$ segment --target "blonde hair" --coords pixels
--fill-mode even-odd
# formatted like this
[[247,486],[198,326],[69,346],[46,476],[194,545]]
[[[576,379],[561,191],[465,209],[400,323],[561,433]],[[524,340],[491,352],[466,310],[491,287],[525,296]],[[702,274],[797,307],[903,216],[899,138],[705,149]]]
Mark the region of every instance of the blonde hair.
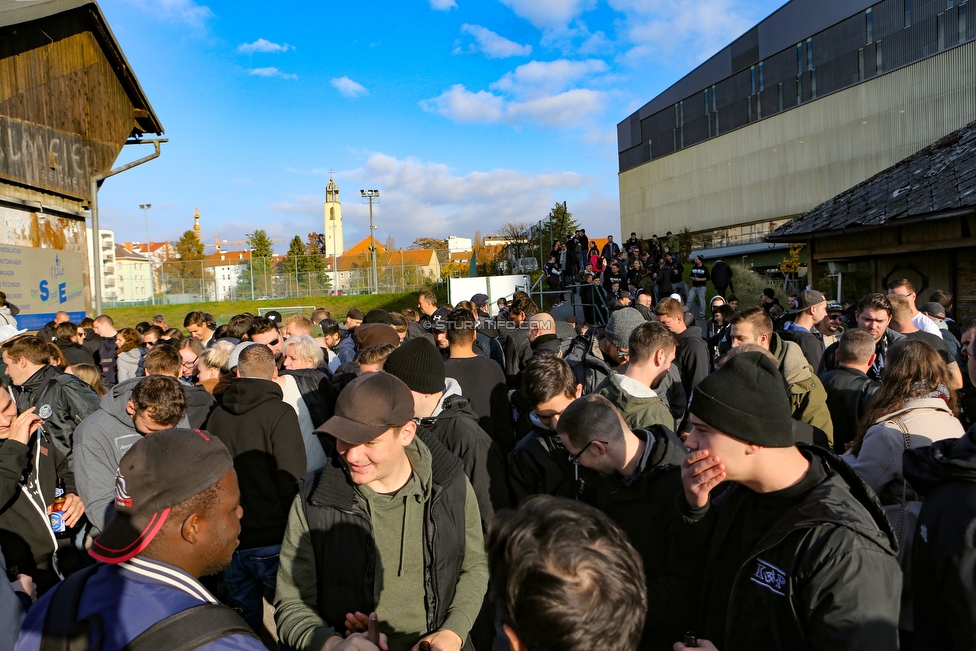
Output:
[[90,386],[99,397],[103,396],[108,392],[102,383],[101,373],[97,367],[91,364],[83,363],[70,365],[70,372],[84,382]]

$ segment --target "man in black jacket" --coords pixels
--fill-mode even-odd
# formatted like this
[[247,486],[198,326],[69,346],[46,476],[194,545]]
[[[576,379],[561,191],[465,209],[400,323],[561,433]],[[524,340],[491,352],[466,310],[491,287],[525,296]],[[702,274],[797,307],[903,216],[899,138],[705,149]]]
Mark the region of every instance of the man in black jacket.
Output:
[[[888,650],[897,648],[902,573],[896,558],[897,540],[875,495],[843,461],[814,446],[794,445],[790,404],[776,364],[760,351],[738,354],[697,386],[690,405],[693,427],[685,444],[691,452],[681,464],[685,499],[678,502],[681,518],[674,530],[685,554],[697,560],[703,587],[701,617],[695,629],[701,636],[699,647],[724,651],[767,650]],[[732,486],[713,501],[710,493],[724,480]],[[676,651],[687,649],[682,643],[674,645]]]
[[[707,345],[702,338],[701,328],[697,326],[688,327],[685,323],[683,310],[680,302],[669,297],[661,300],[654,310],[658,321],[674,333],[677,339],[677,350],[675,362],[679,369],[681,380],[686,396],[690,396],[696,385],[709,374],[709,355]],[[678,429],[679,436],[691,430],[687,412]]]
[[685,631],[693,628],[697,594],[691,585],[695,573],[687,568],[689,560],[685,549],[676,545],[670,532],[672,523],[676,518],[674,503],[682,492],[680,465],[685,456],[685,449],[669,428],[658,425],[645,429],[631,429],[610,401],[599,395],[588,395],[577,400],[567,407],[558,421],[557,430],[572,462],[597,471],[604,478],[598,485],[596,506],[613,519],[625,532],[643,560],[648,590],[648,612],[640,649],[669,650]]
[[54,342],[58,347],[64,356],[68,366],[83,363],[94,365],[94,357],[80,344],[84,342],[85,335],[83,330],[69,321],[59,324],[55,330],[56,338]]
[[[208,418],[215,405],[215,399],[203,386],[180,383],[186,399],[186,418],[190,429],[205,429]],[[164,344],[159,344],[152,347],[143,359],[146,376],[160,375],[172,377],[178,380],[180,376],[183,361],[181,355],[174,347]]]
[[[867,373],[868,377],[875,380],[880,380],[890,346],[905,337],[889,327],[892,319],[892,306],[888,298],[884,294],[875,293],[866,295],[858,302],[855,313],[856,327],[869,333],[875,341],[875,359]],[[839,364],[837,356],[838,342],[826,348],[817,374],[837,368]]]
[[92,327],[98,341],[98,346],[93,356],[100,369],[103,384],[106,389],[113,387],[118,381],[117,356],[117,348],[116,337],[118,333],[114,326],[114,320],[109,315],[101,315],[94,320]]
[[262,627],[263,608],[262,597],[264,587],[274,591],[280,550],[290,507],[297,490],[296,482],[306,471],[306,455],[299,422],[295,410],[282,401],[282,390],[272,379],[277,376],[274,355],[268,346],[252,344],[241,351],[235,376],[225,393],[221,406],[212,413],[207,429],[223,442],[233,458],[241,489],[241,505],[245,512],[241,520],[240,547],[234,553],[230,567],[222,573],[228,588],[228,604],[241,611],[242,616],[256,632]]
[[973,572],[976,554],[972,539],[972,533],[976,519],[976,430],[971,428],[962,438],[937,441],[930,446],[907,450],[903,455],[904,474],[913,489],[924,498],[913,541],[911,567],[914,608],[915,639],[932,649],[976,649],[976,589]]
[[469,400],[456,380],[445,376],[445,364],[437,350],[426,339],[414,339],[391,353],[384,365],[384,371],[401,380],[410,390],[414,403],[414,417],[418,423],[418,436],[431,448],[429,437],[433,437],[461,460],[467,477],[474,490],[485,529],[496,510],[506,508],[509,502],[504,469],[504,456],[500,447],[480,426]]
[[717,294],[725,298],[727,290],[735,291],[732,281],[733,275],[733,271],[730,266],[721,259],[718,259],[713,266],[711,272],[711,278]]
[[73,475],[64,456],[41,428],[42,421],[31,408],[18,415],[17,406],[6,390],[0,390],[0,544],[10,566],[18,566],[20,573],[32,576],[41,594],[60,580],[56,556],[59,545],[46,510],[55,500],[58,478],[64,480],[65,494],[64,522],[66,529],[75,526],[84,512],[84,506],[76,493]]
[[3,343],[2,358],[6,366],[5,373],[10,377],[19,412],[24,412],[30,407],[35,407],[37,415],[44,420],[44,429],[58,448],[70,461],[73,444],[73,432],[80,422],[99,408],[99,399],[91,387],[75,376],[63,373],[57,368],[49,364],[50,354],[47,343],[35,337],[26,336]]
[[828,371],[819,376],[827,394],[827,405],[833,425],[834,451],[838,454],[844,453],[856,434],[860,420],[867,410],[868,405],[881,386],[881,382],[868,378],[867,373],[875,359],[875,343],[871,335],[862,330],[855,329],[844,333],[839,341],[838,354],[839,367],[832,371]]

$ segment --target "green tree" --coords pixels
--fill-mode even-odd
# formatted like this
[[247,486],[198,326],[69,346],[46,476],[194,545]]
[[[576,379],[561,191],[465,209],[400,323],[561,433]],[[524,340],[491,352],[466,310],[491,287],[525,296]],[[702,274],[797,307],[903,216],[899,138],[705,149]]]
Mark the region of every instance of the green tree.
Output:
[[200,240],[197,232],[191,229],[184,232],[175,245],[176,251],[179,261],[168,265],[167,273],[170,290],[175,293],[193,293],[202,294],[204,289],[204,266],[201,261],[205,258],[203,244]]
[[247,236],[249,256],[238,282],[238,291],[241,296],[249,296],[253,285],[253,290],[255,297],[270,296],[275,293],[273,289],[274,276],[273,261],[273,245],[265,230],[260,229]]
[[567,206],[564,201],[563,203],[556,203],[551,210],[552,216],[552,230],[553,238],[565,241],[567,237],[573,236],[579,228],[579,223],[573,218],[573,214],[567,210]]
[[421,237],[414,240],[414,242],[409,246],[409,250],[440,249],[447,250],[447,240],[428,237]]
[[310,291],[329,288],[332,280],[324,273],[325,265],[322,254],[318,252],[317,242],[303,243],[300,237],[297,235],[291,240],[289,249],[281,266],[285,286],[290,289],[296,288],[300,291]]

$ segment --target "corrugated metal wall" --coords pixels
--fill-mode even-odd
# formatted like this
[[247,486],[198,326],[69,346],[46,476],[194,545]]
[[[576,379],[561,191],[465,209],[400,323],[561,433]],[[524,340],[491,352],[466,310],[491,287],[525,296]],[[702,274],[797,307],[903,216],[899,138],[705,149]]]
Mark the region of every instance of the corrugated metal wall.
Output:
[[687,226],[696,232],[800,214],[879,172],[976,118],[976,41],[858,85],[620,174],[621,232],[653,233],[676,232]]

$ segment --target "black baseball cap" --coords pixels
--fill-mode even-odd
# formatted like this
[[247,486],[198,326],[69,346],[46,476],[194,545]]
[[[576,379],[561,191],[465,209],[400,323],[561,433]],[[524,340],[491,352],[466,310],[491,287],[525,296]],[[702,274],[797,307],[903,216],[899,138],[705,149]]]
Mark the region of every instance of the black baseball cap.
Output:
[[96,560],[107,563],[119,563],[129,560],[143,551],[165,524],[171,508],[201,493],[215,484],[234,467],[232,457],[221,441],[204,431],[178,428],[153,433],[138,440],[122,457],[116,474],[115,515],[102,532],[94,541],[89,553]]
[[413,396],[406,384],[395,376],[383,372],[364,374],[349,383],[340,393],[336,403],[335,414],[316,430],[327,433],[346,443],[356,445],[372,441],[389,429],[403,426],[413,419],[415,410]]
[[280,324],[283,318],[280,312],[276,310],[272,310],[267,312],[264,316],[276,324]]
[[797,308],[788,312],[791,314],[797,314],[816,305],[827,302],[826,296],[817,290],[805,290],[797,296]]

